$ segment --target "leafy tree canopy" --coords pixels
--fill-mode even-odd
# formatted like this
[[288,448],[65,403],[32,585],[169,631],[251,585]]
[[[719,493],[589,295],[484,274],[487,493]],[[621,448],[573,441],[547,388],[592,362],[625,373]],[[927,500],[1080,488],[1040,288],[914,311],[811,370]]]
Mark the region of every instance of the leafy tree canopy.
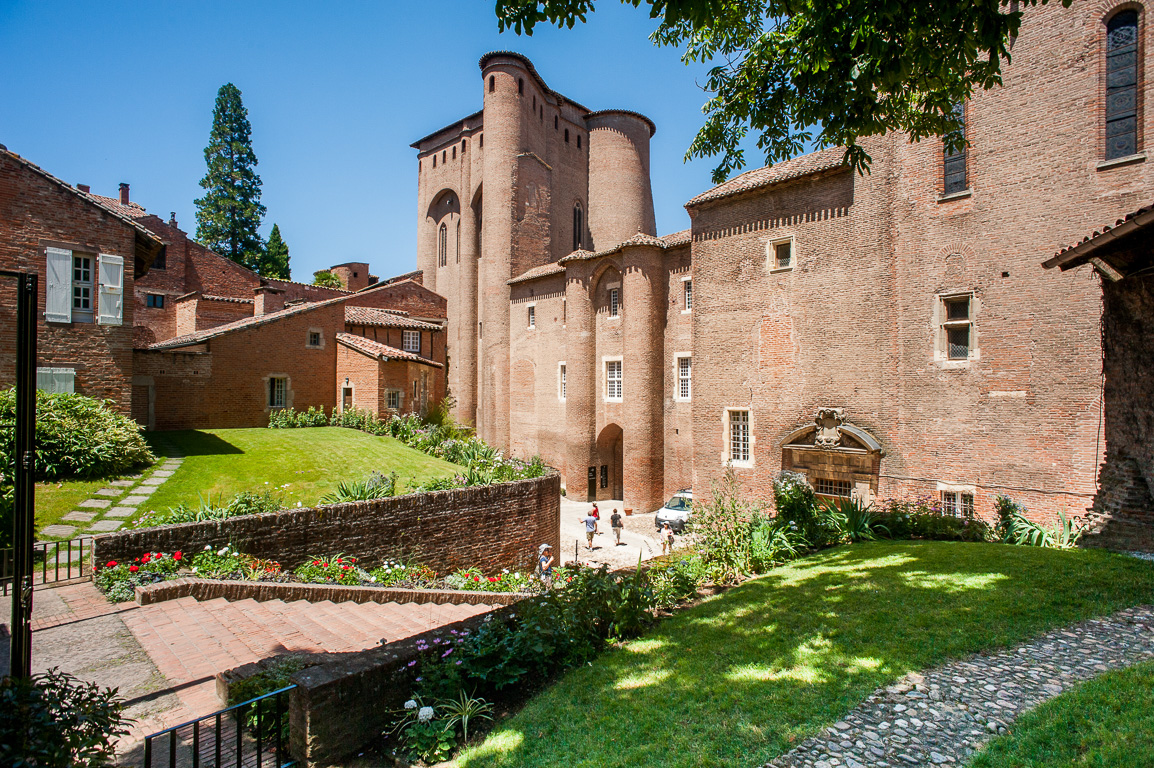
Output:
[[262,256],[259,272],[262,276],[277,278],[286,280],[290,279],[289,248],[282,238],[278,225],[274,223]]
[[334,288],[343,288],[344,284],[341,280],[339,276],[332,272],[327,270],[323,270],[314,273],[314,279],[313,284],[318,286]]
[[259,271],[264,245],[258,230],[266,208],[260,203],[261,181],[255,170],[258,161],[251,146],[251,128],[239,89],[230,82],[220,88],[216,99],[210,141],[204,152],[207,165],[207,173],[200,183],[207,193],[196,201],[197,239],[215,251],[254,271]]
[[[1049,0],[927,0],[673,0],[621,0],[636,7],[646,3],[660,24],[651,37],[655,44],[684,47],[683,62],[714,63],[703,88],[712,95],[702,109],[707,119],[686,153],[686,158],[721,156],[712,178],[718,184],[747,163],[741,143],[752,131],[768,165],[796,156],[808,145],[846,147],[845,162],[864,173],[872,160],[858,142],[862,138],[902,130],[913,140],[941,136],[952,150],[962,147],[960,116],[953,110],[977,89],[989,89],[1001,83],[1001,65],[1010,59],[1010,42],[1018,33],[1023,7],[1044,4]],[[594,0],[495,0],[500,27],[529,35],[540,21],[571,28],[594,10]]]

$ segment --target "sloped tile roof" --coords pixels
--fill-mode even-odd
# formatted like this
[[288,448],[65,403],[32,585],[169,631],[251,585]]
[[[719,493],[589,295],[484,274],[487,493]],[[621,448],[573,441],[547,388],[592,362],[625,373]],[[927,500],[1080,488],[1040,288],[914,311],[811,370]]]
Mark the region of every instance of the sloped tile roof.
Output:
[[558,263],[550,263],[530,269],[518,276],[505,282],[510,285],[534,279],[556,274],[560,274],[565,272],[564,266]]
[[690,229],[686,229],[667,235],[660,237],[664,242],[666,248],[671,248],[689,244],[692,238]]
[[796,178],[844,166],[843,160],[845,151],[844,147],[830,147],[820,151],[781,162],[774,165],[754,169],[741,174],[696,196],[686,203],[687,208]]
[[576,261],[591,260],[615,253],[628,246],[649,246],[667,249],[682,246],[691,242],[691,231],[687,229],[662,237],[657,237],[640,232],[610,248],[594,252],[580,249],[573,252],[556,262],[535,267],[507,281],[506,284],[511,285],[565,272],[565,263]]
[[1082,240],[1077,243],[1062,248],[1050,259],[1042,263],[1047,268],[1066,265],[1077,259],[1084,252],[1088,252],[1096,248],[1107,238],[1112,239],[1127,233],[1114,231],[1130,222],[1134,221],[1134,226],[1125,227],[1129,231],[1140,225],[1144,226],[1150,222],[1135,222],[1140,216],[1144,219],[1151,218],[1147,215],[1154,211],[1154,203],[1138,209],[1115,221],[1114,225],[1105,225],[1091,234],[1084,236]]
[[254,304],[254,299],[214,295],[201,294],[200,298],[203,300],[232,303],[247,304]]
[[119,199],[91,193],[87,194],[105,207],[125,217],[133,219],[139,218],[147,215],[147,211],[141,206],[133,201],[126,204],[122,204]]
[[441,330],[441,326],[409,318],[406,313],[395,310],[345,305],[345,320],[346,324],[362,326],[371,326],[436,331]]
[[401,360],[415,362],[442,369],[442,364],[422,357],[416,354],[404,351],[367,338],[347,333],[337,333],[336,338],[337,342],[359,352],[382,361]]

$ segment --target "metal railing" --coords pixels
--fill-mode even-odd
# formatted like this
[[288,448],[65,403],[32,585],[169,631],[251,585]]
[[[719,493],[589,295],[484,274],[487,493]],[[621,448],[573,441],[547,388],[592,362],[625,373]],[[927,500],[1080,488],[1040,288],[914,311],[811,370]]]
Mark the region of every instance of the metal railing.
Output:
[[[91,549],[90,539],[81,538],[67,541],[34,543],[32,551],[32,580],[34,585],[42,585],[90,576],[92,572],[91,565],[85,562],[86,555]],[[0,549],[0,595],[8,595],[13,581],[15,569],[14,548]]]
[[229,765],[238,768],[291,768],[298,763],[288,756],[288,694],[296,685],[291,685],[194,720],[171,727],[145,737],[143,768],[224,768]]

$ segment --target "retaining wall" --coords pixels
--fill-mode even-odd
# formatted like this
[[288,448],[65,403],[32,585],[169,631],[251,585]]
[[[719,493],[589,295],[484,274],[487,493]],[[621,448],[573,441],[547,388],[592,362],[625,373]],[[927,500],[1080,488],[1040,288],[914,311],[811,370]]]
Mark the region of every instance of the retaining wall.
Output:
[[249,599],[259,602],[278,600],[289,602],[303,600],[309,602],[404,603],[433,604],[510,605],[529,595],[525,593],[510,593],[456,590],[425,590],[324,584],[269,582],[183,578],[136,588],[136,603],[146,605],[190,596],[201,602],[219,598],[232,602]]

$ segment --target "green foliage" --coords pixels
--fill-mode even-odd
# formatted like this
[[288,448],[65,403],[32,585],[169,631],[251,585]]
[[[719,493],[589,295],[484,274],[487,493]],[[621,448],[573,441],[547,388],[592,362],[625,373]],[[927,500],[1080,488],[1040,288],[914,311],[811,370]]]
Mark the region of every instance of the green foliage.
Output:
[[325,415],[323,407],[309,406],[308,410],[299,412],[292,408],[281,408],[270,411],[268,428],[273,429],[301,428],[310,427],[321,427],[329,425],[330,417]]
[[261,276],[290,280],[290,263],[289,248],[282,238],[278,225],[274,223],[268,240],[262,253],[258,271]]
[[975,517],[956,517],[943,511],[939,500],[922,497],[915,500],[893,499],[883,502],[873,519],[873,531],[882,531],[886,537],[894,539],[916,539],[978,542],[991,540],[993,536],[991,527],[985,521]]
[[527,592],[535,588],[534,580],[528,575],[519,571],[510,571],[504,568],[499,574],[492,576],[485,576],[479,568],[475,568],[459,569],[445,578],[445,582],[448,587],[453,589],[467,591],[506,592]]
[[369,572],[370,581],[383,587],[396,587],[418,589],[436,588],[437,576],[435,571],[427,566],[416,562],[405,562],[400,559],[387,558],[381,566]]
[[393,472],[386,476],[375,472],[363,481],[341,481],[335,490],[321,497],[319,501],[322,505],[387,498],[395,495],[397,486],[397,474]]
[[774,495],[778,521],[783,524],[790,524],[790,528],[798,533],[806,546],[816,549],[839,543],[842,537],[839,521],[830,517],[817,502],[815,493],[805,475],[788,471],[781,471],[774,482]]
[[103,593],[110,602],[125,602],[135,599],[135,587],[177,578],[177,573],[184,561],[184,555],[180,550],[169,555],[162,553],[146,553],[130,562],[109,561],[102,565],[98,564],[95,570],[94,583],[98,590]]
[[208,145],[204,151],[208,171],[199,185],[206,190],[204,197],[196,200],[197,240],[218,253],[247,268],[259,271],[265,247],[258,230],[266,208],[260,203],[261,181],[254,168],[258,163],[251,143],[251,128],[239,89],[228,82],[218,90],[213,116],[213,124]]
[[314,273],[313,285],[329,288],[335,288],[339,289],[344,288],[344,284],[338,275],[328,270],[322,270]]
[[12,768],[103,768],[115,764],[115,741],[128,732],[116,689],[102,689],[94,683],[81,681],[54,668],[45,673],[28,678],[0,677],[0,764]]
[[135,527],[151,527],[189,522],[198,522],[210,520],[221,520],[237,516],[275,512],[284,508],[279,497],[272,490],[259,493],[246,491],[237,494],[227,504],[215,503],[201,499],[197,508],[182,504],[164,511],[151,511],[140,517],[135,523]]
[[[1013,505],[1017,508],[999,521],[999,530],[1005,529],[1003,541],[1010,544],[1062,549],[1073,548],[1087,529],[1060,510],[1058,519],[1053,528],[1047,528],[1028,519],[1025,515],[1026,508],[1008,500],[1004,506],[1008,509]],[[999,515],[1003,513],[1003,507],[999,504]]]
[[440,763],[450,757],[456,747],[456,738],[454,729],[449,728],[446,722],[433,719],[423,722],[414,718],[401,729],[401,737],[407,752],[428,764]]
[[[268,694],[291,685],[291,676],[296,672],[315,665],[303,657],[291,655],[285,655],[266,662],[262,670],[251,676],[230,685],[228,691],[228,706],[236,705]],[[276,720],[275,705],[270,699],[251,706],[243,713],[246,728],[257,738],[268,739],[275,736]],[[289,713],[287,705],[283,710],[280,724],[282,743],[288,744],[289,732]]]
[[281,565],[276,561],[261,559],[254,556],[242,553],[232,545],[226,545],[218,549],[206,544],[204,550],[193,556],[191,572],[198,577],[212,579],[234,579],[259,580],[278,576],[281,572]]
[[[886,0],[848,0],[841,2],[762,0],[622,0],[634,6],[649,5],[651,17],[661,22],[650,38],[655,44],[680,48],[685,64],[712,63],[704,88],[711,96],[703,108],[706,119],[686,154],[686,159],[722,155],[712,179],[718,184],[746,164],[742,145],[751,132],[768,165],[799,155],[805,146],[846,147],[845,161],[864,173],[871,159],[858,140],[898,130],[915,140],[943,136],[951,150],[963,145],[954,108],[978,90],[990,90],[1001,83],[1001,66],[1010,59],[1008,41],[1018,33],[1023,11],[1008,3],[917,3],[896,5]],[[530,35],[538,21],[571,27],[593,10],[593,0],[496,0],[496,13],[501,27]],[[1044,4],[1047,0],[1023,0],[1022,7]]]
[[462,689],[457,697],[443,701],[438,707],[446,721],[444,727],[454,731],[459,724],[462,730],[462,741],[468,742],[468,725],[471,720],[493,720],[492,704],[479,697],[469,696]]
[[670,608],[682,601],[696,595],[697,589],[705,580],[706,573],[702,557],[696,553],[673,556],[671,560],[660,562],[649,568],[646,573],[653,593],[654,607],[664,609]]
[[349,585],[355,585],[371,580],[371,575],[358,566],[356,557],[340,554],[332,556],[322,556],[314,557],[295,569],[294,575],[303,582]]
[[888,528],[875,519],[872,505],[863,505],[859,499],[840,498],[825,500],[820,507],[830,524],[838,529],[844,539],[854,543],[877,540],[879,532],[888,535]]

